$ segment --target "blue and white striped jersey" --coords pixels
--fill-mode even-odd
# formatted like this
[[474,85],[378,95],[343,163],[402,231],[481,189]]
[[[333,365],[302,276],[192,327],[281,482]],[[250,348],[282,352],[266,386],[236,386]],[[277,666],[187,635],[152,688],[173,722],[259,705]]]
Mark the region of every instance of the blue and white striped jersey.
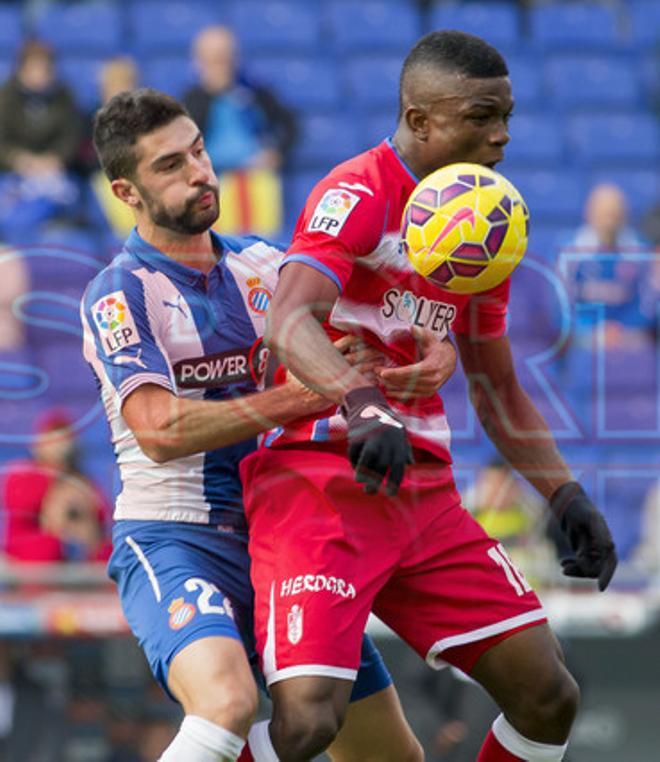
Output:
[[156,384],[183,398],[221,400],[259,390],[269,353],[262,343],[266,310],[277,281],[277,272],[283,252],[275,246],[256,237],[240,238],[213,236],[220,259],[207,276],[168,257],[144,241],[134,229],[120,254],[88,284],[81,306],[85,357],[94,370],[110,426],[121,482],[114,515],[116,519],[149,519],[243,527],[241,489],[237,466],[241,459],[256,448],[256,439],[160,464],[145,456],[121,415],[122,402],[142,384]]

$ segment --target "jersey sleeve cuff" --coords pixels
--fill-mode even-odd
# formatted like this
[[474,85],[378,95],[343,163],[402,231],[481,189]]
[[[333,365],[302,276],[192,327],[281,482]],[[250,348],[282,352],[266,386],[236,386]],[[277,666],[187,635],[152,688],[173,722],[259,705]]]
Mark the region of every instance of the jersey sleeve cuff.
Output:
[[279,270],[281,271],[287,264],[294,262],[305,264],[317,270],[332,280],[338,288],[340,293],[343,291],[343,285],[339,277],[331,268],[314,258],[310,256],[302,254],[294,254],[286,257],[280,266]]
[[154,373],[138,373],[131,376],[120,384],[118,391],[119,397],[122,402],[134,391],[139,387],[145,384],[153,384],[164,388],[173,393],[174,391],[169,378],[163,375]]

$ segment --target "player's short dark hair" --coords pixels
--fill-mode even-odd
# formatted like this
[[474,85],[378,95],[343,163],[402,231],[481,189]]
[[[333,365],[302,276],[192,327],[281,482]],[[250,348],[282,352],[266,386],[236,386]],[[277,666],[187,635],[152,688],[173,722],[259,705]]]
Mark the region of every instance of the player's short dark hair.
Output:
[[123,177],[132,178],[138,162],[135,146],[139,138],[159,128],[166,126],[180,116],[190,116],[184,106],[174,98],[166,94],[150,88],[141,88],[136,90],[119,93],[96,113],[93,128],[93,143],[103,170],[111,181]]
[[421,38],[412,48],[405,60],[402,69],[400,83],[400,94],[403,90],[405,82],[410,72],[417,67],[432,67],[473,78],[488,78],[508,76],[508,67],[503,57],[495,48],[480,37],[456,30],[433,31]]

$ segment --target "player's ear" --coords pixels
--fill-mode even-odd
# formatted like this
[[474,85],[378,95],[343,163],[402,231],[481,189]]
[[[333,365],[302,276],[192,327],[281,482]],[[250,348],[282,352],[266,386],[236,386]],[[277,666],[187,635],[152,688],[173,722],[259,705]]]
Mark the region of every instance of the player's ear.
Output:
[[125,178],[120,178],[111,182],[111,188],[114,195],[121,201],[125,203],[132,208],[136,208],[141,204],[141,200],[134,184]]
[[425,142],[428,140],[429,128],[429,119],[427,111],[423,108],[411,105],[406,108],[403,118],[409,129],[418,141]]

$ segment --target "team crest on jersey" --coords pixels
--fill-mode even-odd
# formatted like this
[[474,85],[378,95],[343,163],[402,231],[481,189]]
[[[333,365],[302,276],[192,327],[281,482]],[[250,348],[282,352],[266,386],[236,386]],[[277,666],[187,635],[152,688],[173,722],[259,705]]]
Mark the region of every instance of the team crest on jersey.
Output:
[[140,343],[140,337],[123,291],[119,290],[106,295],[97,301],[92,308],[92,315],[97,327],[100,340],[106,355],[110,356],[127,347]]
[[260,315],[264,315],[268,308],[272,295],[269,290],[261,286],[258,286],[251,289],[248,293],[248,303],[250,308],[256,313]]
[[287,636],[290,643],[295,645],[301,640],[303,633],[303,610],[301,606],[295,603],[291,608],[287,616]]
[[334,237],[338,235],[352,211],[361,199],[358,195],[347,190],[331,189],[326,191],[316,207],[306,230],[316,232],[323,232]]
[[195,615],[195,607],[191,604],[185,602],[183,598],[178,598],[173,600],[168,608],[169,618],[169,627],[173,630],[179,630],[189,623]]

